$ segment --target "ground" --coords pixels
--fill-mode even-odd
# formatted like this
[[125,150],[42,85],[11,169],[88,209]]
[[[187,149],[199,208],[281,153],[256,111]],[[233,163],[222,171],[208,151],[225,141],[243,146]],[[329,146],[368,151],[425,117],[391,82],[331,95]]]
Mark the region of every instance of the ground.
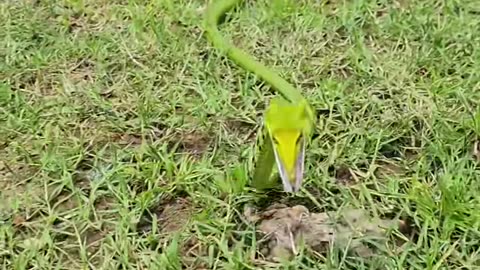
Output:
[[480,145],[480,8],[472,1],[438,0],[358,1],[322,1],[268,0],[250,1],[233,12],[221,29],[223,34],[301,89],[317,111],[316,133],[308,150],[304,190],[295,196],[278,193],[262,196],[248,189],[249,161],[254,152],[255,134],[261,122],[263,110],[274,93],[254,76],[223,57],[206,41],[201,25],[206,1],[192,0],[131,1],[83,0],[7,0],[0,3],[0,185],[0,264],[6,269],[253,269],[260,266],[281,267],[258,254],[256,230],[243,219],[245,205],[300,204],[312,212],[335,211],[348,207],[363,209],[375,217],[399,218],[410,229],[389,234],[389,241],[377,251],[377,257],[364,258],[332,247],[325,254],[304,249],[286,264],[292,269],[477,269],[480,264]]

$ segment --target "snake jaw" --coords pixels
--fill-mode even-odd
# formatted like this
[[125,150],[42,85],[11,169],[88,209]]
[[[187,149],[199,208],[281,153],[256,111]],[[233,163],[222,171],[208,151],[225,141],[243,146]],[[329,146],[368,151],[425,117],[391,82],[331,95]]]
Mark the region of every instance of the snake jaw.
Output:
[[278,151],[276,147],[274,149],[274,153],[277,166],[283,186],[285,192],[291,192],[295,193],[299,191],[301,187],[303,180],[304,165],[305,149],[305,143],[304,138],[300,138],[298,152],[296,153],[296,157],[294,161],[294,165],[291,169],[287,169],[287,167]]
[[295,169],[296,173],[295,178],[294,192],[298,192],[300,189],[302,185],[303,181],[303,177],[305,160],[305,139],[302,137],[300,141],[300,148],[299,155],[297,156]]

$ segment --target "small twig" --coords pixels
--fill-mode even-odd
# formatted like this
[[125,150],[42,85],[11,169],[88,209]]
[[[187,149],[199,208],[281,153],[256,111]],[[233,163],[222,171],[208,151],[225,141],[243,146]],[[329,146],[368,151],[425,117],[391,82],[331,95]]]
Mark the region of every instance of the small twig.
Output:
[[132,55],[128,49],[128,48],[124,42],[122,42],[123,48],[124,46],[125,51],[128,55],[131,61],[143,69],[148,69],[147,67],[135,59],[133,55]]
[[473,154],[477,160],[478,161],[480,162],[480,156],[479,141],[477,140],[475,140],[473,147]]
[[295,243],[294,237],[291,228],[290,230],[290,226],[288,226],[289,236],[291,248],[293,254],[296,255],[298,254],[298,252],[296,248]]
[[6,169],[17,179],[19,179],[19,177],[17,173],[13,171],[9,165],[6,163],[8,162],[2,161]]

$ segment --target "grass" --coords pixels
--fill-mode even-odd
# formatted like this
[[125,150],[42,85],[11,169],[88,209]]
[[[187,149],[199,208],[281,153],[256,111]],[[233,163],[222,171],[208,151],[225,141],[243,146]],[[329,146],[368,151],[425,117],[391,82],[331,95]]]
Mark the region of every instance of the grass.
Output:
[[[254,229],[240,223],[244,204],[260,200],[244,188],[262,111],[272,94],[268,87],[218,54],[204,38],[200,23],[205,1],[20,0],[0,2],[0,190],[0,263],[3,269],[178,269],[255,269],[257,265]],[[302,89],[320,115],[315,139],[308,152],[305,191],[296,196],[270,197],[263,202],[280,201],[290,205],[301,202],[313,211],[336,210],[346,206],[361,207],[378,216],[399,216],[411,222],[410,240],[400,246],[393,241],[373,260],[332,252],[323,255],[305,251],[281,269],[478,269],[480,262],[480,158],[478,142],[480,134],[480,11],[473,1],[435,0],[409,1],[323,1],[263,0],[251,2],[236,11],[222,28],[224,35]]]

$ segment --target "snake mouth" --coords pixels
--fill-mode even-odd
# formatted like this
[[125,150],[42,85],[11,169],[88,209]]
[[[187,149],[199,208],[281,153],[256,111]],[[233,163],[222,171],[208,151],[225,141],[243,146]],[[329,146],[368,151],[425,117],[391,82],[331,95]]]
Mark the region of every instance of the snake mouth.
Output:
[[285,192],[291,192],[295,193],[299,191],[301,187],[303,180],[304,165],[305,147],[304,139],[302,137],[299,143],[300,145],[299,150],[296,156],[295,160],[295,164],[291,170],[287,170],[287,169],[276,149],[274,150],[275,158],[277,166],[280,176],[282,180],[283,187]]

